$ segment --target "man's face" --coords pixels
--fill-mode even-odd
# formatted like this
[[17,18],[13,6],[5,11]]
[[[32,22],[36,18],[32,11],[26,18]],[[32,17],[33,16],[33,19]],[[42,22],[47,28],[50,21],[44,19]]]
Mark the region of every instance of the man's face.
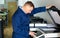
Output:
[[25,6],[26,10],[27,13],[31,13],[31,12],[33,9],[33,7],[29,5],[27,5]]

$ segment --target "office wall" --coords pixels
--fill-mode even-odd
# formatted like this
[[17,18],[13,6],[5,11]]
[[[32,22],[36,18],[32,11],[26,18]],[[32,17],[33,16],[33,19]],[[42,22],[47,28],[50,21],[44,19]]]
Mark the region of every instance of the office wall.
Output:
[[[39,5],[39,6],[44,6],[48,4],[52,4],[52,5],[55,5],[56,7],[60,9],[60,0],[30,0],[30,1],[33,1],[39,4],[38,5],[36,4],[37,7]],[[4,7],[6,7],[7,8],[6,4],[7,4],[7,2],[15,2],[20,0],[5,0],[5,4]],[[26,0],[21,1],[24,3]],[[3,5],[0,5],[0,9]],[[24,1],[24,2],[23,1]],[[39,1],[39,2],[38,2]]]
[[[58,8],[60,9],[60,0],[30,0],[30,1],[34,1],[34,2],[36,5],[35,6],[38,7],[38,5],[40,6],[44,6],[49,4],[55,5]],[[19,1],[19,0],[5,0],[5,5],[4,5],[6,7],[7,2],[16,2]],[[29,1],[29,0],[24,0],[22,1],[20,0],[21,2],[20,3],[22,3],[21,6],[24,2]],[[0,5],[1,8],[3,5],[2,6]],[[38,1],[40,1],[38,2]],[[38,4],[37,4],[38,3]]]
[[55,5],[59,10],[60,8],[60,0],[51,0],[54,2],[51,4]]

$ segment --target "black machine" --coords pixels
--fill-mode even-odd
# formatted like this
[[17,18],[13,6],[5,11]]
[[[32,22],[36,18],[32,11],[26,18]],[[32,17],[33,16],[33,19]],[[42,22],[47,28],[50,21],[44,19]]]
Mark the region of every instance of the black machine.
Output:
[[[57,32],[57,33],[60,32],[60,10],[54,6],[52,6],[51,8],[47,9],[47,11],[53,22],[53,24],[47,24],[47,21],[44,20],[43,18],[39,18],[39,17],[33,17],[32,15],[31,20],[30,20],[30,23],[34,23],[34,28],[37,28],[40,29],[40,31],[36,31],[36,30],[32,32],[38,33],[36,35],[37,38],[40,35],[45,33],[54,33]],[[42,27],[41,26],[36,26],[36,24],[41,25],[41,24],[46,25],[46,26],[42,26]],[[34,38],[30,36],[30,38]],[[44,33],[40,32],[43,31]],[[38,24],[38,23],[41,23],[41,24]],[[43,38],[44,38],[44,35]],[[45,22],[43,23],[43,22]],[[40,37],[40,38],[42,38]],[[45,23],[45,24],[44,24]]]
[[46,23],[48,22],[43,19],[43,18],[31,16],[30,23]]

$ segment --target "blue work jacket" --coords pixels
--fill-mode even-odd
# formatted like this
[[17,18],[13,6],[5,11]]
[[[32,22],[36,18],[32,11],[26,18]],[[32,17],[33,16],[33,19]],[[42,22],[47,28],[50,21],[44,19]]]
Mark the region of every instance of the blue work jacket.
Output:
[[14,14],[13,13],[12,19],[12,23],[13,31],[12,38],[29,38],[29,30],[30,32],[29,27],[30,29],[29,25],[30,21],[30,16],[37,13],[46,11],[46,7],[42,7],[34,8],[34,10],[30,13],[32,14],[25,14],[23,10],[19,7],[18,8]]

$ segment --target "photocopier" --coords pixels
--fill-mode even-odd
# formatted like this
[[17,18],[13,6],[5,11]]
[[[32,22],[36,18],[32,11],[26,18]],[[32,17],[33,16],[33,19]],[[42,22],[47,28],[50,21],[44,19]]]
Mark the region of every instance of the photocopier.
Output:
[[[44,19],[36,20],[34,17],[35,22],[34,20],[34,23],[32,19],[32,23],[30,23],[30,31],[32,31],[36,33],[36,35],[32,38],[55,38],[60,37],[60,32],[59,34],[60,30],[59,31],[60,27],[60,10],[54,6],[50,7],[52,8],[47,9],[47,11],[51,18],[54,23],[55,24],[47,24],[47,21],[43,20]],[[41,21],[40,23],[38,22]],[[36,21],[37,21],[37,22],[36,23]],[[44,23],[43,24],[43,22],[44,22]]]

